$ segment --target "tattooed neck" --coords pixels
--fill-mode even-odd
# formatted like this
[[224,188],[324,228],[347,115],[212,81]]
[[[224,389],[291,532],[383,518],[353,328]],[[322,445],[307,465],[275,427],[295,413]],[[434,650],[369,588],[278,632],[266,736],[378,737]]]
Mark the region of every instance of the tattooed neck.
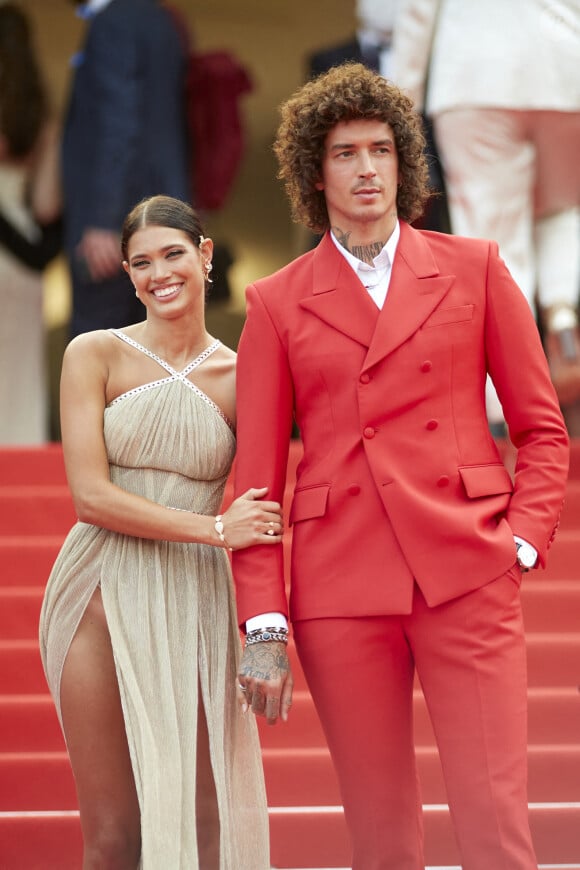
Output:
[[380,253],[386,243],[386,240],[378,241],[363,245],[353,245],[350,241],[351,231],[344,231],[334,225],[331,229],[338,242],[348,251],[360,260],[372,266],[374,258]]

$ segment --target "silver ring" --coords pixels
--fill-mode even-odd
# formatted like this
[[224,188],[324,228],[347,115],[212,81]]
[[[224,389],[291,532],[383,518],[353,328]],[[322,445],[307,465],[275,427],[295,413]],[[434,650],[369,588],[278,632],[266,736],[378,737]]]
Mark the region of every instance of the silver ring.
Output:
[[269,521],[269,526],[273,528],[275,524],[274,525],[274,521]]
[[247,691],[247,687],[239,683],[238,682],[238,687],[241,691],[245,693]]
[[274,536],[275,534],[275,530],[272,528],[271,528],[266,531],[266,534],[270,536]]

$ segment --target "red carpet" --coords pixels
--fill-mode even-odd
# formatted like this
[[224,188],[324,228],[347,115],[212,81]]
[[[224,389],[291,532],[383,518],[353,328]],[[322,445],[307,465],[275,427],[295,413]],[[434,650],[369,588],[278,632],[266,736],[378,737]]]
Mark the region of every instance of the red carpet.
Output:
[[[60,446],[37,449],[0,449],[0,870],[79,870],[81,842],[74,787],[63,742],[38,656],[37,625],[43,586],[63,538],[75,519],[65,480]],[[542,867],[580,866],[580,532],[580,443],[573,445],[572,469],[561,527],[548,570],[524,579],[523,597],[528,635],[530,731],[530,811],[534,839]],[[336,783],[320,727],[296,661],[297,684],[291,722],[286,726],[260,726],[271,816],[272,862],[278,868],[324,868],[348,866],[349,852]],[[417,743],[425,809],[427,861],[431,867],[458,865],[458,858],[445,803],[446,799],[432,731],[419,691],[415,697]],[[298,458],[298,444],[293,446],[290,481]]]

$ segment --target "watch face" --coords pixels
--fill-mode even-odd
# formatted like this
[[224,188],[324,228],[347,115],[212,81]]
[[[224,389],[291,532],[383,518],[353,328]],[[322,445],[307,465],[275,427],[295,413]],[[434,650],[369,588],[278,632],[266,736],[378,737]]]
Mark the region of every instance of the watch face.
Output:
[[520,547],[518,551],[518,560],[520,564],[527,568],[532,568],[536,561],[536,559],[533,554],[528,551],[527,548]]

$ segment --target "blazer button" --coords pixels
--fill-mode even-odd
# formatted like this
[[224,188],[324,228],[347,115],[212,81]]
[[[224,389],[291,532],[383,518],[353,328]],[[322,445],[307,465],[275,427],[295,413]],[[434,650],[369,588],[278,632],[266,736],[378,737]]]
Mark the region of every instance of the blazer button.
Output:
[[429,430],[434,430],[438,428],[438,421],[434,419],[430,419],[426,424],[426,429]]
[[367,384],[369,383],[371,379],[369,374],[365,372],[361,374],[359,379],[361,384]]
[[354,497],[360,493],[360,486],[355,484],[348,486],[347,492]]
[[426,360],[421,364],[420,368],[421,372],[425,373],[429,372],[432,368],[432,363],[430,360]]
[[445,487],[449,485],[450,481],[449,477],[446,475],[442,475],[437,481],[437,486],[441,488]]
[[373,439],[376,433],[374,428],[372,427],[365,427],[364,431],[363,429],[363,434],[366,439]]

